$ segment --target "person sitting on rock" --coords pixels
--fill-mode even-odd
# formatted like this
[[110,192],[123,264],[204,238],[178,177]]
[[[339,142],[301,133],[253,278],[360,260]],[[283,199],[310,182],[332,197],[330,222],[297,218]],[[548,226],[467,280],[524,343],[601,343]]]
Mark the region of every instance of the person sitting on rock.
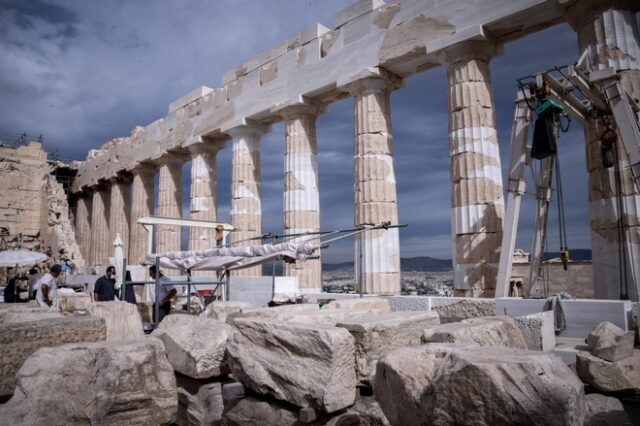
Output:
[[105,275],[99,278],[96,282],[94,286],[94,290],[92,296],[94,302],[113,301],[115,300],[115,279],[114,279],[116,271],[114,266],[108,266],[106,270]]
[[36,301],[40,307],[58,307],[57,288],[56,278],[61,275],[61,267],[57,264],[53,264],[50,269],[50,272],[45,274],[40,278],[39,278],[34,287],[36,291]]
[[[169,278],[164,276],[161,271],[157,271],[155,265],[149,266],[149,273],[152,279],[156,280],[156,272],[159,274],[159,279],[160,287],[158,293],[159,314],[159,318],[157,319],[157,323],[161,322],[165,316],[169,314],[171,310],[171,301],[177,293],[176,287],[168,284],[172,282]],[[152,290],[151,297],[154,305],[156,301],[155,296],[155,291]],[[154,322],[156,322],[155,313],[155,306],[153,311],[154,315]]]

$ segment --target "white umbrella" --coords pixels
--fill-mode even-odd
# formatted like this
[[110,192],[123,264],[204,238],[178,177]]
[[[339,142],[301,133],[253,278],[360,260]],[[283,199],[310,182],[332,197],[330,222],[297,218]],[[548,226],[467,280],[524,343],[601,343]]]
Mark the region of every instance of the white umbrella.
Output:
[[21,249],[17,250],[8,250],[0,251],[0,267],[10,267],[31,265],[47,260],[47,255],[42,253]]
[[113,243],[114,249],[114,258],[116,273],[116,282],[115,286],[118,290],[120,288],[123,282],[124,273],[123,268],[124,253],[123,252],[123,242],[121,238],[119,233],[117,233],[116,238]]

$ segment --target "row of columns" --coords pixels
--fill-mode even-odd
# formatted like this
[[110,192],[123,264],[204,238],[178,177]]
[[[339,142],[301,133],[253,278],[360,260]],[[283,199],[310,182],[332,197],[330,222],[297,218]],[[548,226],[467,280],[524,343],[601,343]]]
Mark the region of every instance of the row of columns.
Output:
[[[487,40],[465,42],[447,49],[439,57],[447,69],[449,88],[449,155],[450,159],[454,289],[457,296],[493,297],[495,290],[504,215],[503,186],[489,63],[501,47]],[[98,187],[91,199],[80,198],[77,205],[76,226],[82,249],[94,265],[106,256],[116,231],[128,242],[129,262],[139,262],[145,253],[147,233],[135,223],[139,217],[151,214],[154,172],[159,172],[158,216],[180,218],[182,197],[181,168],[185,160],[183,155],[172,154],[158,160],[155,166],[142,165],[132,171],[130,216],[126,217],[126,198],[129,182],[121,179],[111,179],[109,188]],[[368,226],[387,221],[398,224],[398,214],[389,95],[402,85],[399,79],[381,70],[380,74],[357,81],[347,88],[354,99],[354,226]],[[302,234],[320,231],[316,120],[325,109],[322,105],[301,104],[289,106],[278,111],[285,124],[284,191],[284,229],[286,235],[299,235],[297,239],[311,238]],[[592,62],[600,67],[615,65],[626,88],[636,95],[640,93],[640,50],[632,1],[589,1],[574,2],[566,11],[567,20],[576,28],[581,51],[591,48]],[[232,157],[231,206],[232,242],[244,245],[260,244],[261,223],[260,138],[268,128],[258,123],[248,123],[225,132],[231,137]],[[586,129],[587,161],[590,177],[590,205],[595,280],[611,281],[621,270],[610,254],[620,247],[616,199],[613,189],[616,170],[603,168],[600,158],[600,128],[595,124]],[[359,238],[360,255],[356,259],[366,293],[391,294],[400,292],[400,254],[398,230],[393,229],[363,233]],[[215,160],[220,145],[206,139],[189,147],[191,161],[190,218],[216,221],[216,183]],[[623,218],[626,234],[640,235],[640,194],[631,183],[625,151],[619,146],[619,159],[627,217]],[[321,289],[321,262],[319,258],[295,265],[285,265],[285,275],[298,277],[301,289]],[[180,229],[166,226],[157,238],[157,251],[167,251],[180,249]],[[211,230],[193,228],[190,234],[189,249],[202,249],[214,246]],[[260,267],[237,271],[238,275],[261,275]],[[640,265],[640,259],[629,259],[629,265]],[[614,297],[608,290],[595,296]]]

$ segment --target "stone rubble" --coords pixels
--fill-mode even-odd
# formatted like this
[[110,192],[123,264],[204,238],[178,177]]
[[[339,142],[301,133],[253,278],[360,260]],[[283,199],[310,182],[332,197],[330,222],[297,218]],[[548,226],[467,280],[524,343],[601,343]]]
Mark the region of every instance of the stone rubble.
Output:
[[586,341],[593,355],[608,361],[617,361],[632,356],[634,349],[634,331],[628,331],[626,332],[608,321],[605,321],[598,324],[588,335]]
[[369,384],[375,374],[377,362],[381,355],[388,351],[399,347],[420,345],[422,335],[425,330],[440,325],[438,312],[410,312],[395,312],[387,314],[349,319],[338,323],[337,326],[348,330],[355,339],[355,356],[358,378],[362,383]]
[[89,306],[89,305],[93,303],[89,294],[83,293],[64,293],[58,292],[58,304],[61,311],[67,313],[73,313],[77,311],[82,312],[86,312]]
[[237,330],[230,339],[227,346],[231,370],[235,378],[259,394],[267,394],[300,407],[310,406],[324,412],[330,413],[348,407],[354,403],[357,380],[355,371],[354,340],[348,331],[341,328],[292,323],[258,319],[237,319],[233,322]]
[[433,310],[439,313],[442,324],[453,322],[457,322],[466,319],[480,317],[492,316],[496,315],[496,305],[494,299],[464,299],[460,301],[452,303],[445,303],[439,306],[433,306]]
[[104,319],[91,317],[50,318],[44,313],[45,318],[25,322],[0,324],[0,396],[10,395],[14,392],[16,374],[25,361],[34,353],[42,348],[63,345],[68,343],[101,341],[105,340],[107,333]]
[[107,333],[106,340],[122,340],[138,338],[144,336],[143,325],[136,305],[130,303],[119,301],[111,302],[97,302],[90,304],[87,308],[88,315],[105,319]]
[[528,349],[548,352],[554,350],[556,346],[556,339],[554,322],[553,311],[546,311],[544,312],[522,316],[514,318],[515,323],[521,331],[525,340]]
[[175,424],[179,426],[202,426],[221,425],[224,406],[222,394],[222,383],[214,381],[209,381],[197,380],[178,374],[176,375],[178,398],[178,410]]
[[422,343],[455,343],[460,345],[493,346],[499,346],[523,349],[527,349],[527,345],[521,331],[516,324],[514,320],[506,316],[497,316],[493,317],[483,317],[467,319],[460,322],[444,324],[427,329],[423,332],[422,339]]
[[546,425],[582,425],[585,409],[583,385],[569,368],[558,358],[551,354],[501,347],[470,347],[454,344],[430,344],[423,346],[397,349],[384,355],[378,362],[374,385],[375,396],[391,425],[426,425],[463,424],[486,425],[509,424]]
[[226,322],[229,314],[240,313],[251,309],[251,304],[247,302],[227,301],[216,301],[209,304],[206,308],[200,315],[201,317],[205,317],[224,322]]
[[114,425],[119,424],[140,424],[169,425],[175,421],[178,406],[176,382],[173,370],[166,357],[162,343],[157,339],[146,338],[124,341],[115,344],[111,342],[79,343],[50,348],[42,348],[27,360],[17,374],[15,394],[7,403],[0,406],[0,418],[7,424],[45,424],[49,425],[94,424]]
[[323,306],[322,310],[346,310],[350,311],[373,310],[379,310],[387,313],[390,312],[390,306],[388,301],[386,298],[366,297],[364,298],[358,298],[340,299],[334,300]]
[[616,361],[610,362],[596,356],[587,352],[581,351],[576,354],[576,367],[577,373],[582,381],[592,386],[601,392],[640,392],[640,349],[634,349],[633,354],[626,358]]
[[298,424],[298,419],[295,407],[290,406],[280,402],[263,400],[252,396],[248,396],[241,399],[224,413],[224,424],[227,426],[263,426],[267,425],[290,426]]
[[586,408],[585,415],[584,426],[632,426],[632,422],[626,413],[622,404],[618,399],[598,394],[590,394],[585,397]]
[[164,344],[169,361],[176,371],[186,376],[196,379],[205,379],[219,376],[226,373],[225,357],[228,338],[233,331],[232,327],[223,322],[204,317],[198,317],[186,314],[176,314],[168,316],[160,323],[160,327],[151,334],[159,338]]

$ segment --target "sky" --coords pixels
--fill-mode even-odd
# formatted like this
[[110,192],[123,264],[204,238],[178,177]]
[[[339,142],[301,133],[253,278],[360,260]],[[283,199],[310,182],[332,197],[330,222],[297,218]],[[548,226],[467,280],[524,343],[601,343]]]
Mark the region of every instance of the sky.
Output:
[[[127,136],[135,125],[146,125],[166,115],[169,104],[198,86],[220,87],[223,73],[317,22],[332,29],[334,13],[351,4],[352,0],[134,0],[0,0],[0,133],[25,133],[44,136],[44,149],[67,159],[84,160],[89,149],[95,149],[113,138]],[[451,257],[451,227],[446,70],[442,67],[407,78],[403,87],[392,94],[391,102],[394,149],[400,223],[409,225],[400,232],[402,256]],[[491,68],[503,173],[507,171],[517,78],[578,60],[576,34],[564,23],[505,45],[505,53],[491,61]],[[330,105],[328,112],[320,117],[317,123],[321,226],[324,231],[353,226],[353,99],[346,99]],[[559,152],[563,178],[569,247],[590,248],[587,192],[588,188],[582,128],[574,121],[568,133],[561,135]],[[280,122],[261,141],[263,213],[263,232],[282,233],[284,130]],[[228,148],[218,154],[218,220],[229,221],[231,154]],[[524,198],[516,246],[529,251],[535,211],[533,200]],[[353,241],[346,241],[323,252],[324,262],[349,261],[353,254]],[[559,250],[556,205],[551,208],[549,228],[549,250]],[[184,164],[184,212],[188,215],[189,163]]]

